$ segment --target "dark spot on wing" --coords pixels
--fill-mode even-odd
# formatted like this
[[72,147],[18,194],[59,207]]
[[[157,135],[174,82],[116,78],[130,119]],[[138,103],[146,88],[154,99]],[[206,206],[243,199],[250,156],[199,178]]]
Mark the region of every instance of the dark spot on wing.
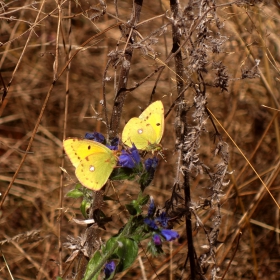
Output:
[[81,161],[80,155],[79,157],[78,154],[75,152],[74,154],[78,159],[79,160]]

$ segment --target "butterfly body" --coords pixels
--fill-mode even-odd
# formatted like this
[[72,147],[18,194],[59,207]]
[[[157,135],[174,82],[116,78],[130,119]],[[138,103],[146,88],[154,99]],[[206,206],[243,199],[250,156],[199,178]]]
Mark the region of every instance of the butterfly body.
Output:
[[129,120],[125,126],[122,135],[122,142],[131,148],[133,143],[137,148],[141,150],[152,151],[160,149],[160,142],[162,138],[164,130],[164,110],[163,105],[161,101],[156,101],[148,106],[142,113],[138,118],[135,117]]
[[76,169],[75,173],[77,178],[81,184],[88,188],[96,191],[101,189],[108,179],[113,170],[116,165],[118,160],[115,151],[111,150],[102,144],[91,140],[74,138],[69,138],[63,142],[64,149],[71,162]]

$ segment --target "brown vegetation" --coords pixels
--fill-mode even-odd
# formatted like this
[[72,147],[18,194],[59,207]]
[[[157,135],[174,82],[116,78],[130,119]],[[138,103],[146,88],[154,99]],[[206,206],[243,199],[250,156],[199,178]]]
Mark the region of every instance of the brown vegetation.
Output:
[[[106,6],[104,1],[36,1],[1,1],[1,40],[0,58],[2,102],[0,109],[0,183],[1,200],[0,221],[0,241],[2,254],[7,262],[1,256],[0,267],[0,279],[9,279],[8,266],[14,279],[53,279],[60,274],[65,279],[74,279],[78,264],[77,260],[66,264],[71,251],[62,246],[69,236],[77,238],[86,228],[73,222],[73,218],[81,219],[80,200],[66,199],[65,194],[75,186],[74,168],[67,159],[63,160],[62,140],[66,137],[83,137],[86,131],[108,132],[106,126],[110,125],[110,137],[120,135],[124,125],[132,116],[138,116],[151,100],[163,100],[165,112],[172,108],[166,119],[166,127],[162,142],[165,158],[161,160],[153,182],[144,192],[153,196],[157,205],[168,208],[175,218],[181,217],[173,226],[180,234],[180,239],[164,246],[165,255],[155,258],[145,254],[145,243],[139,251],[139,257],[133,266],[114,279],[161,279],[190,279],[190,263],[185,264],[189,250],[186,233],[187,216],[191,214],[193,245],[207,280],[226,274],[224,279],[280,279],[279,228],[280,181],[279,168],[280,135],[278,112],[261,106],[265,105],[279,109],[280,9],[278,1],[232,1],[232,5],[224,1],[181,1],[179,11],[176,1],[133,1],[108,1]],[[138,196],[139,185],[126,181],[106,186],[106,194],[116,200],[103,202],[102,210],[114,220],[98,231],[97,241],[105,241],[122,227],[128,218],[123,206]],[[185,197],[187,176],[189,176],[191,200],[186,206]],[[101,102],[106,95],[107,124]],[[180,195],[171,199],[172,189]],[[117,115],[111,119],[113,105]],[[68,175],[61,171],[61,165],[67,170]],[[180,155],[185,156],[183,163],[179,162]],[[220,188],[214,191],[217,180]],[[192,147],[191,160],[187,157]],[[182,125],[186,134],[180,134]],[[117,12],[113,2],[117,2]],[[252,165],[248,165],[245,155]]]

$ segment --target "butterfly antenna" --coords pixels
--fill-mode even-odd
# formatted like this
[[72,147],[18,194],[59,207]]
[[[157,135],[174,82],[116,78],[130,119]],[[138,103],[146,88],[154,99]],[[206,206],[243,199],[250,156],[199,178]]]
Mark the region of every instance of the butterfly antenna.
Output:
[[160,151],[158,153],[165,162],[167,163],[167,161],[164,154]]
[[143,159],[147,154],[148,152],[144,150],[143,152],[142,150],[142,154],[141,152],[140,155]]
[[85,119],[90,119],[88,118],[92,119],[96,119],[97,121],[101,121],[103,123],[107,126],[107,124],[105,120],[101,117],[100,118],[100,113],[97,112],[91,104],[91,107],[94,112],[95,116],[87,117],[82,117]]

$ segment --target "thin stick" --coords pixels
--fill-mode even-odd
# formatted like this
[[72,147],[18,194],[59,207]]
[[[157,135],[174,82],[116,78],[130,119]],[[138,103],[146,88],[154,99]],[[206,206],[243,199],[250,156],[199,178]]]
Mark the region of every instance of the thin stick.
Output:
[[242,234],[242,232],[240,232],[237,240],[237,244],[231,259],[230,262],[229,262],[227,267],[225,271],[224,272],[223,277],[222,275],[221,280],[223,280],[226,274],[229,269],[230,266],[236,254],[239,244],[240,239]]
[[258,178],[266,189],[269,194],[279,209],[280,209],[280,206],[276,200],[273,196],[269,189],[265,183],[261,178],[258,173],[242,151],[235,142],[232,138],[228,133],[210,110],[208,107],[207,110],[219,125],[223,130],[232,142],[234,145],[238,150],[247,162],[251,168],[257,176]]

